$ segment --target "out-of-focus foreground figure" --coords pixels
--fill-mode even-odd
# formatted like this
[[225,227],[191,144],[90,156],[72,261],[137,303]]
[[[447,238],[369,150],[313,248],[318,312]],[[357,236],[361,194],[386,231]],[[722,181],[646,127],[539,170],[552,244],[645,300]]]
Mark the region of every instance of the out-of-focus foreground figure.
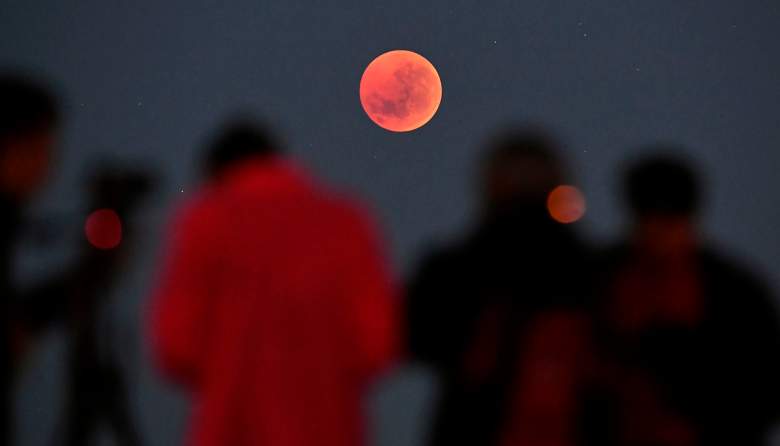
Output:
[[483,213],[474,231],[464,240],[428,256],[410,285],[408,299],[409,347],[414,358],[433,367],[441,379],[442,391],[429,441],[430,445],[536,445],[559,446],[576,444],[585,374],[589,362],[587,305],[589,293],[587,251],[574,235],[572,227],[553,221],[546,206],[548,196],[564,179],[561,166],[555,155],[556,145],[542,132],[521,129],[502,134],[491,143],[480,177]]
[[50,154],[53,149],[58,121],[58,108],[55,98],[43,87],[25,78],[11,75],[0,75],[0,306],[0,315],[2,319],[0,351],[2,366],[0,405],[0,444],[11,444],[12,439],[11,426],[11,386],[16,363],[15,358],[20,352],[26,327],[15,308],[19,300],[12,282],[11,273],[13,249],[20,230],[23,209],[34,194],[44,182],[49,165]]
[[602,401],[603,429],[599,444],[642,446],[763,445],[768,428],[777,420],[780,404],[780,339],[775,310],[765,287],[744,270],[707,247],[701,239],[696,220],[700,199],[700,186],[695,174],[687,164],[674,158],[659,156],[636,164],[627,174],[625,188],[634,220],[633,231],[625,244],[613,250],[609,258],[605,294],[601,307],[600,344],[605,361],[604,382],[609,396]]
[[[105,318],[105,307],[110,304],[111,293],[127,268],[127,260],[135,247],[136,237],[136,212],[151,191],[154,177],[148,172],[112,164],[102,166],[91,174],[87,183],[90,210],[100,210],[92,213],[93,219],[86,224],[86,238],[81,245],[78,259],[71,268],[39,287],[32,299],[38,307],[47,308],[50,316],[42,325],[49,325],[60,316],[64,320],[69,338],[67,389],[63,425],[62,440],[55,443],[67,446],[84,446],[96,443],[96,434],[102,428],[109,429],[118,446],[137,446],[142,444],[131,410],[132,395],[128,394],[126,371],[122,369],[121,355],[105,345],[115,334],[100,321]],[[99,214],[116,216],[116,222],[93,217]]]
[[210,181],[180,213],[171,228],[162,281],[152,301],[152,339],[157,361],[168,376],[191,391],[194,405],[188,436],[189,445],[348,446],[363,444],[362,398],[372,377],[385,368],[396,354],[398,334],[394,312],[394,292],[374,226],[362,211],[335,195],[284,156],[265,131],[252,124],[236,124],[227,128],[213,143],[207,164]]

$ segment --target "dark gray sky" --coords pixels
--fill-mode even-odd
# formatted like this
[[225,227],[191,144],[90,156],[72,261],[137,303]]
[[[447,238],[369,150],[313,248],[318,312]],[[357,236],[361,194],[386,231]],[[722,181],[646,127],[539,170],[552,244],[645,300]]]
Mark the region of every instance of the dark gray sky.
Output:
[[[204,137],[231,111],[248,108],[270,118],[289,142],[293,152],[314,171],[363,197],[381,216],[399,271],[408,272],[428,240],[447,238],[469,221],[472,164],[487,134],[504,122],[529,120],[548,124],[566,142],[565,153],[590,205],[582,229],[597,241],[616,237],[623,221],[615,186],[619,165],[639,155],[639,146],[660,140],[684,144],[711,181],[704,224],[712,238],[765,276],[780,290],[780,183],[776,170],[780,165],[780,8],[778,0],[572,0],[332,2],[244,1],[77,1],[4,0],[0,9],[0,67],[20,67],[49,78],[60,87],[67,103],[60,169],[44,201],[50,208],[72,208],[79,202],[76,181],[83,166],[96,156],[150,162],[166,179],[151,222],[159,222],[173,199],[190,191],[193,163]],[[388,133],[375,125],[363,114],[357,94],[362,69],[378,54],[391,49],[408,49],[421,53],[437,67],[445,90],[438,114],[425,127],[408,134]],[[399,445],[415,435],[414,410],[402,409],[426,387],[411,379],[398,379],[380,399],[382,445]],[[162,431],[168,400],[156,384],[143,377],[137,393],[151,444],[168,444],[177,427]],[[127,286],[123,299],[142,302],[148,275],[139,273]],[[27,401],[29,411],[41,405],[41,400]],[[44,435],[30,426],[27,438]]]

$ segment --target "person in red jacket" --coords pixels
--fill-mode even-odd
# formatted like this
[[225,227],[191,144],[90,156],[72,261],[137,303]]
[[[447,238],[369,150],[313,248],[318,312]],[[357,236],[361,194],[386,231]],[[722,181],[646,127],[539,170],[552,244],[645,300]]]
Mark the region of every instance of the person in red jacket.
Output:
[[182,211],[174,222],[162,278],[151,304],[151,327],[154,356],[166,375],[192,392],[194,407],[186,443],[199,446],[250,445],[277,446],[350,446],[363,444],[362,398],[371,380],[390,364],[399,349],[393,286],[373,223],[364,212],[310,178],[303,170],[277,152],[277,146],[262,128],[252,123],[235,123],[222,132],[213,143],[207,164],[210,181]]

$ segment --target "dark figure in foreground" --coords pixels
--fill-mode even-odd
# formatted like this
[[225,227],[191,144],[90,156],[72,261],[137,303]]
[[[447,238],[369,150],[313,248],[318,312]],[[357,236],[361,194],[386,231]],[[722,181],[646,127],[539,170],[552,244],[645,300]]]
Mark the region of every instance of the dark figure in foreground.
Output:
[[473,232],[461,242],[428,255],[410,286],[408,296],[409,348],[414,358],[434,368],[442,381],[442,395],[437,407],[429,445],[466,445],[571,445],[579,435],[578,430],[580,392],[588,364],[588,320],[586,310],[588,287],[587,252],[568,226],[555,222],[547,213],[546,202],[549,193],[564,180],[561,167],[553,152],[555,145],[542,133],[517,131],[502,135],[492,143],[481,173],[481,189],[484,208],[482,218]]
[[603,381],[610,397],[602,401],[603,434],[599,444],[642,446],[763,445],[767,431],[777,419],[780,407],[780,341],[775,309],[766,288],[746,271],[707,247],[700,238],[696,220],[700,199],[700,185],[690,166],[673,158],[657,157],[638,164],[628,172],[626,183],[628,202],[635,218],[630,240],[610,255],[601,317],[599,342],[605,362]]
[[[15,285],[11,274],[13,250],[22,232],[25,207],[45,181],[55,140],[58,120],[56,101],[46,89],[24,78],[3,76],[0,80],[0,212],[0,298],[2,302],[2,444],[13,444],[11,398],[13,380],[25,354],[40,335],[57,323],[65,323],[71,338],[68,362],[70,368],[63,438],[55,442],[78,446],[89,444],[99,421],[106,420],[122,445],[136,445],[138,441],[129,416],[127,398],[117,363],[98,352],[97,342],[105,340],[105,334],[97,332],[97,318],[104,299],[121,270],[121,261],[125,256],[124,247],[102,251],[85,243],[79,260],[64,271],[23,291]],[[135,174],[129,175],[110,168],[96,176],[90,184],[91,208],[111,207],[126,224],[137,200],[144,192],[146,180]],[[125,225],[125,236],[130,231]]]
[[0,298],[2,325],[0,329],[0,355],[2,362],[0,406],[0,444],[12,444],[12,413],[11,406],[12,382],[26,327],[17,308],[20,299],[12,283],[12,259],[14,246],[20,233],[24,208],[45,180],[50,156],[56,137],[58,114],[56,100],[46,89],[24,78],[0,75]]
[[65,415],[64,445],[78,446],[91,444],[100,425],[106,423],[120,446],[133,446],[141,444],[131,414],[127,390],[116,353],[105,347],[111,340],[111,332],[99,324],[113,286],[120,277],[132,246],[134,211],[151,189],[151,181],[148,174],[119,167],[104,166],[91,177],[88,185],[91,210],[104,209],[115,213],[119,220],[119,228],[113,221],[95,221],[90,228],[90,234],[97,242],[108,237],[116,237],[111,233],[119,229],[119,244],[109,249],[105,246],[96,247],[84,241],[80,258],[73,269],[63,274],[60,280],[47,284],[47,289],[39,291],[39,302],[47,297],[52,301],[47,306],[55,309],[58,301],[67,303],[63,311],[67,331],[70,338],[68,388]]
[[265,131],[250,124],[237,124],[224,131],[212,145],[207,166],[211,179],[196,198],[183,210],[171,228],[171,242],[160,286],[152,301],[152,339],[157,361],[170,378],[191,392],[195,408],[189,425],[188,444],[203,446],[357,446],[363,444],[362,398],[372,378],[388,366],[398,350],[393,290],[373,224],[350,203],[335,195],[282,155]]

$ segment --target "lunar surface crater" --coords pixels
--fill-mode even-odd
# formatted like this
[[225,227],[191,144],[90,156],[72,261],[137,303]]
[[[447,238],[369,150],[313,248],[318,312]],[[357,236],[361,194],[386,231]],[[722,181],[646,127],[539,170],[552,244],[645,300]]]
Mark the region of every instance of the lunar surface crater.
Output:
[[379,126],[392,131],[409,131],[420,127],[429,121],[437,111],[442,95],[440,78],[432,64],[420,55],[409,51],[395,50],[384,54],[375,59],[365,70],[360,87],[360,99],[366,114]]

